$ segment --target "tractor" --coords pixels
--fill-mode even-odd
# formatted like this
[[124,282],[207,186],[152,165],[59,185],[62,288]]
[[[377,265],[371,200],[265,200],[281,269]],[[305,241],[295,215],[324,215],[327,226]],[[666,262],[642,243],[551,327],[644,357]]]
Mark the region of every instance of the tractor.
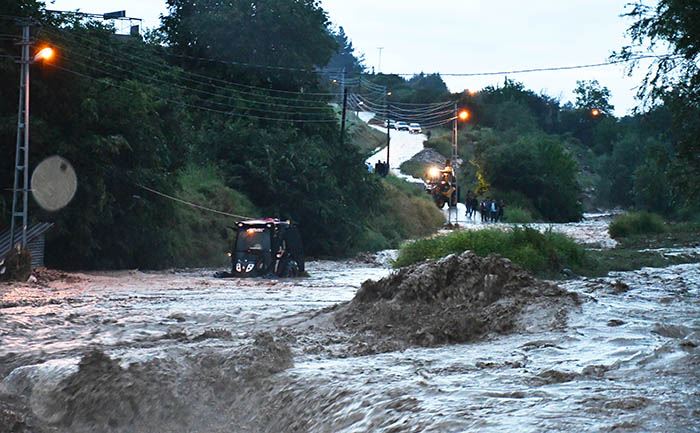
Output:
[[303,246],[298,227],[290,221],[270,218],[241,221],[234,226],[235,234],[230,253],[231,259],[231,272],[220,272],[214,275],[219,278],[238,277],[296,277],[305,275]]
[[448,160],[444,168],[432,167],[428,170],[426,184],[426,190],[432,197],[437,207],[442,209],[446,203],[450,207],[456,206],[458,202],[458,190],[453,168],[449,160]]

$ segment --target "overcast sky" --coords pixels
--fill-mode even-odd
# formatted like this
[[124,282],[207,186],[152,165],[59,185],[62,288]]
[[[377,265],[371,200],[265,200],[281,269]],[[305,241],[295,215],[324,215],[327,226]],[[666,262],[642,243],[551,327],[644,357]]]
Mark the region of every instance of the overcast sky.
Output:
[[[436,72],[449,73],[488,72],[554,66],[564,66],[605,62],[611,53],[626,44],[625,31],[631,21],[620,16],[629,0],[374,0],[321,0],[335,26],[343,26],[358,52],[364,54],[366,66],[379,70],[379,47],[383,47],[381,59],[381,72],[390,73]],[[527,88],[567,101],[573,99],[572,91],[579,79],[596,79],[611,90],[613,103],[619,116],[625,114],[636,105],[634,94],[643,74],[640,69],[631,77],[626,76],[622,64],[592,69],[514,74],[508,77],[523,82]],[[143,18],[145,27],[157,27],[160,14],[165,13],[165,2],[161,0],[57,0],[46,2],[49,9],[72,10],[100,13],[116,10],[126,10],[128,16]],[[504,76],[491,77],[443,77],[452,92],[503,83]]]

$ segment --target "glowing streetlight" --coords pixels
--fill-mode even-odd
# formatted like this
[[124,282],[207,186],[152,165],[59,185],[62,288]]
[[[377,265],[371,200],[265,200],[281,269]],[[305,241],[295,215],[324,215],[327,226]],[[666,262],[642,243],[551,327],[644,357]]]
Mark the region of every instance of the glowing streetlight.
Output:
[[23,23],[22,28],[21,50],[19,95],[17,133],[17,137],[15,155],[13,193],[10,229],[10,244],[14,245],[16,241],[16,233],[21,233],[21,248],[27,248],[29,171],[29,152],[30,146],[29,127],[30,119],[29,115],[30,109],[30,64],[39,61],[47,61],[54,57],[55,53],[52,47],[46,46],[37,51],[35,55],[31,57],[30,23]]
[[45,61],[49,61],[54,57],[55,53],[54,49],[51,47],[47,46],[39,50],[35,55],[33,61],[38,61],[42,60]]
[[594,108],[591,110],[591,114],[593,117],[597,117],[601,115],[602,113],[602,111],[600,109]]
[[467,121],[469,119],[470,115],[469,111],[465,109],[459,111],[458,116],[459,120],[463,121]]

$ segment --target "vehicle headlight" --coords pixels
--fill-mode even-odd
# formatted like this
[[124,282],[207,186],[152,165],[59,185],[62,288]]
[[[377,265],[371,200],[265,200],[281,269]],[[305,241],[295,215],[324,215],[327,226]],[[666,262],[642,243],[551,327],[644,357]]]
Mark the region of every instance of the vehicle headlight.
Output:
[[242,271],[242,267],[240,263],[236,263],[236,264],[235,268],[237,272],[241,272]]
[[248,264],[246,267],[246,273],[248,273],[252,271],[255,265],[253,264]]

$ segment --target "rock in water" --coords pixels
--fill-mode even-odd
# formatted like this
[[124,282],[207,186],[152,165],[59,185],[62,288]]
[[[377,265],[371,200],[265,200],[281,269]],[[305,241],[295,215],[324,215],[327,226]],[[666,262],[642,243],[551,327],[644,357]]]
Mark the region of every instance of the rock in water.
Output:
[[498,256],[480,257],[468,251],[458,255],[451,255],[437,261],[428,261],[403,268],[381,280],[365,282],[351,302],[339,308],[335,316],[335,322],[341,328],[355,332],[365,332],[384,340],[389,339],[400,345],[412,345],[430,346],[440,344],[469,342],[489,334],[565,327],[568,310],[579,304],[577,296],[551,283],[539,280],[507,259]]

